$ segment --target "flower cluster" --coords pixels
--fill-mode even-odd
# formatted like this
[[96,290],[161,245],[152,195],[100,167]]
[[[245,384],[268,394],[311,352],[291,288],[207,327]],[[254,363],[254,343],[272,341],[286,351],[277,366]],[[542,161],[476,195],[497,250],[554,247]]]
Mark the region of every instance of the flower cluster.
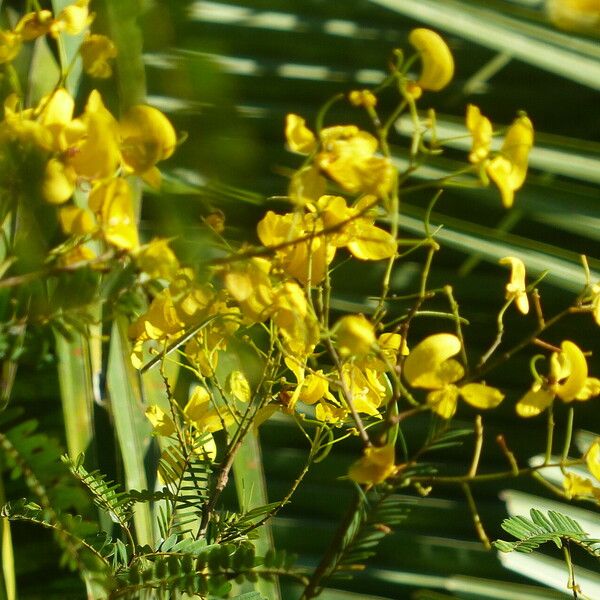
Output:
[[[460,398],[477,412],[496,408],[505,398],[503,391],[484,382],[478,369],[469,369],[458,314],[445,314],[456,322],[456,333],[435,333],[408,345],[411,310],[404,318],[406,325],[384,324],[389,280],[385,282],[375,314],[347,314],[333,319],[330,301],[332,273],[341,254],[348,260],[385,262],[388,278],[399,255],[399,186],[411,173],[399,173],[392,159],[380,116],[376,92],[355,89],[347,96],[351,105],[365,111],[374,125],[375,134],[348,123],[310,129],[302,116],[287,114],[284,130],[288,150],[305,158],[302,166],[289,178],[287,211],[268,211],[259,222],[256,231],[261,247],[247,247],[215,264],[199,279],[194,271],[181,268],[164,240],[156,240],[137,255],[139,267],[164,285],[154,294],[147,310],[131,327],[130,334],[135,339],[133,361],[141,369],[148,350],[165,355],[185,341],[183,355],[203,382],[202,409],[195,410],[196,420],[190,417],[189,403],[182,411],[182,422],[193,431],[205,433],[227,428],[231,422],[217,414],[220,402],[228,396],[219,380],[219,357],[234,336],[253,336],[258,330],[268,333],[271,349],[262,355],[268,363],[275,354],[279,362],[269,376],[270,392],[257,400],[242,372],[237,373],[228,398],[236,412],[236,397],[253,410],[255,428],[279,410],[332,432],[339,428],[362,436],[363,454],[349,469],[349,477],[358,484],[374,486],[401,475],[405,465],[396,465],[394,413],[403,399],[417,411],[428,410],[446,425],[457,412]],[[509,128],[498,151],[492,150],[493,126],[475,105],[468,105],[466,127],[472,137],[468,171],[476,172],[485,186],[491,181],[499,188],[504,206],[509,209],[526,176],[533,135],[531,120],[521,114]],[[401,95],[399,113],[408,108],[418,115],[416,103],[425,91],[440,91],[448,85],[454,74],[453,56],[441,36],[429,30],[416,28],[408,39],[418,54],[395,69],[391,78]],[[515,405],[519,416],[535,416],[550,406],[556,396],[566,402],[589,399],[600,392],[599,380],[588,377],[585,356],[574,343],[566,341],[550,358],[550,374],[538,377],[531,391]],[[146,177],[165,152],[139,153],[141,131],[165,132],[160,126],[148,127],[140,106],[118,123],[125,143],[120,146],[123,167]],[[530,308],[524,261],[509,255],[499,261],[510,268],[503,311],[512,304],[525,316]],[[157,434],[168,437],[176,430],[171,418],[156,406],[147,412]],[[589,306],[598,320],[598,286],[590,286]],[[421,63],[421,75],[411,80],[407,70],[417,57]],[[432,112],[424,125],[434,127]],[[417,307],[427,299],[423,289]],[[437,249],[430,237],[422,241]],[[219,394],[211,394],[211,380]],[[371,438],[369,428],[380,432]]]
[[13,29],[6,31],[0,29],[0,63],[9,63],[15,59],[20,52],[23,43],[32,41],[47,35],[58,40],[61,34],[76,35],[86,32],[86,36],[79,49],[84,69],[90,76],[100,78],[109,78],[112,74],[111,59],[115,58],[117,54],[116,48],[113,43],[108,37],[98,34],[91,34],[88,29],[93,19],[93,14],[89,13],[89,0],[78,0],[72,4],[64,7],[56,17],[50,10],[39,10],[27,13],[18,21]]
[[[175,131],[166,117],[155,108],[144,105],[134,106],[118,121],[106,107],[99,92],[91,91],[82,115],[74,116],[75,100],[65,88],[58,88],[31,108],[21,108],[19,98],[13,93],[5,102],[4,119],[0,124],[0,138],[3,144],[3,154],[26,155],[34,154],[44,163],[39,192],[44,201],[57,207],[58,219],[65,235],[72,236],[97,238],[114,247],[128,251],[138,250],[139,242],[133,202],[133,192],[127,179],[128,175],[138,175],[155,184],[161,183],[156,163],[171,156],[176,146]],[[91,257],[92,251],[89,246],[80,246],[77,258]]]

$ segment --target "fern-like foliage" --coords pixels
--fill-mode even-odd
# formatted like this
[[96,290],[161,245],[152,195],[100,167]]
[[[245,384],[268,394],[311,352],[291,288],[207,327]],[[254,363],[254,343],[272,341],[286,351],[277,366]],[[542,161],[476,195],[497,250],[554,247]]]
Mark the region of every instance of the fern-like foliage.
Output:
[[132,516],[132,508],[133,502],[128,493],[119,490],[119,486],[113,482],[107,479],[105,475],[96,470],[90,472],[83,466],[84,456],[80,455],[77,460],[73,461],[69,456],[63,454],[62,459],[76,479],[80,481],[90,493],[94,504],[107,513],[110,517],[112,521],[118,524],[124,529],[128,529],[130,520]]
[[186,545],[178,544],[170,548],[168,553],[151,553],[139,556],[128,566],[120,570],[116,575],[114,588],[107,598],[139,598],[143,591],[156,590],[169,590],[169,593],[182,592],[192,595],[223,597],[229,593],[233,579],[238,582],[249,581],[254,582],[261,578],[269,579],[282,575],[292,576],[304,582],[303,576],[292,571],[292,562],[286,554],[273,552],[263,559],[256,557],[253,544],[247,542],[239,545],[229,544],[213,544],[207,547],[205,542],[190,541]]
[[500,540],[494,541],[494,547],[503,552],[509,552],[513,551],[529,553],[546,543],[551,542],[561,549],[566,542],[571,542],[581,547],[593,556],[600,559],[600,539],[593,539],[589,537],[579,524],[569,516],[550,510],[546,516],[539,510],[532,508],[530,512],[530,519],[523,516],[513,516],[503,521],[502,528],[508,533],[516,537],[517,541],[511,542]]
[[215,523],[215,531],[218,539],[221,543],[238,541],[252,536],[252,532],[266,519],[281,507],[281,502],[273,502],[264,505],[255,507],[245,512],[236,513],[224,512],[219,515],[219,521]]
[[159,462],[158,471],[162,480],[167,483],[162,493],[164,498],[170,500],[161,506],[159,513],[159,526],[161,537],[165,540],[175,532],[182,534],[191,532],[201,516],[201,510],[208,497],[212,467],[211,461],[201,453],[192,448],[182,448],[178,445],[174,444],[167,447],[164,451]]
[[378,545],[384,537],[392,532],[392,528],[400,524],[407,516],[407,507],[401,503],[398,497],[392,494],[391,490],[383,493],[373,491],[368,496],[360,498],[358,507],[354,512],[349,527],[347,527],[343,542],[329,572],[329,577],[350,577],[352,573],[363,568],[366,561],[375,554]]
[[109,571],[107,560],[98,550],[79,535],[79,531],[83,530],[80,524],[81,519],[68,514],[64,515],[58,515],[52,511],[48,511],[36,503],[23,499],[7,503],[0,510],[0,516],[13,521],[21,521],[40,526],[53,531],[64,552],[63,562],[73,570],[77,569],[81,574],[92,573],[103,575],[107,575]]

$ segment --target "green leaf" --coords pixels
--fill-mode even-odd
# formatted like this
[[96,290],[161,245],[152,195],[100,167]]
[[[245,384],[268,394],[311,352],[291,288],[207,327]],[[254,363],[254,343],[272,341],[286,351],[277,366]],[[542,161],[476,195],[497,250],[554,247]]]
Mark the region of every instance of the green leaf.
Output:
[[500,539],[494,542],[495,547],[502,552],[510,552],[515,551],[529,553],[546,543],[553,542],[558,548],[562,548],[563,542],[568,541],[577,544],[593,556],[600,559],[600,541],[588,537],[579,524],[569,516],[552,510],[548,511],[547,517],[539,510],[531,508],[530,513],[531,519],[521,516],[513,516],[503,521],[502,528],[507,532],[517,538],[517,542],[508,542]]
[[[144,463],[144,459],[150,440],[151,427],[144,415],[141,393],[137,374],[131,363],[129,341],[127,337],[127,324],[121,316],[113,325],[112,329],[107,372],[107,386],[112,409],[117,437],[124,465],[126,488],[140,490],[148,487]],[[140,545],[153,544],[153,523],[150,507],[146,502],[134,506],[134,519],[137,541]]]

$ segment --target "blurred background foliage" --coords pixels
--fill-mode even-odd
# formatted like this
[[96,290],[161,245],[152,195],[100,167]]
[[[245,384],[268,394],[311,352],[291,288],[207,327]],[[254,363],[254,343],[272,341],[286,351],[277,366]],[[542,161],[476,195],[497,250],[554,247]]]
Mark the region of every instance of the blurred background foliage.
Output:
[[[182,259],[196,264],[210,258],[203,218],[216,211],[224,212],[227,238],[256,243],[255,225],[267,209],[278,209],[297,158],[283,149],[283,119],[291,111],[313,120],[324,100],[341,91],[372,86],[383,78],[394,47],[407,48],[407,33],[416,26],[430,27],[445,35],[454,54],[457,68],[454,82],[441,94],[426,95],[419,105],[436,109],[440,137],[451,137],[462,130],[466,103],[478,104],[499,128],[510,123],[519,109],[527,112],[534,124],[536,135],[528,179],[511,212],[504,211],[495,189],[449,189],[444,192],[430,221],[444,225],[437,237],[442,245],[431,275],[432,288],[452,281],[464,317],[470,322],[464,334],[472,352],[482,353],[495,335],[495,316],[502,303],[506,273],[496,262],[507,253],[522,257],[532,280],[545,270],[550,271],[539,287],[547,315],[569,305],[585,283],[579,255],[587,254],[595,282],[599,279],[600,201],[600,46],[596,32],[561,31],[548,21],[543,0],[230,0],[110,1],[97,2],[99,25],[121,22],[118,34],[132,52],[118,61],[120,96],[135,97],[144,84],[135,73],[136,46],[142,39],[148,102],[166,112],[187,139],[165,166],[163,191],[144,195],[140,227],[147,240],[155,234],[175,237],[173,245]],[[369,567],[350,581],[339,581],[323,598],[514,599],[562,598],[566,576],[559,561],[542,556],[531,563],[520,555],[508,565],[477,541],[469,511],[459,489],[438,487],[426,498],[406,494],[407,520],[380,545]],[[274,521],[275,546],[299,553],[299,565],[315,566],[350,498],[350,484],[341,478],[360,447],[350,441],[315,468],[292,502]],[[529,384],[528,354],[524,353],[522,365],[498,371],[493,382],[508,395],[501,407],[486,417],[483,472],[507,468],[494,439],[501,431],[517,458],[545,445],[544,420],[517,421],[513,405]],[[84,592],[76,576],[57,570],[51,536],[18,524],[13,527],[20,598],[79,598]],[[42,334],[17,374],[13,404],[41,420],[43,432],[64,436],[56,370],[49,340]],[[282,417],[260,430],[269,499],[281,498],[303,465],[305,442]],[[521,480],[473,486],[478,508],[490,539],[501,537],[500,523],[510,510],[525,514],[530,506],[553,508],[542,487]],[[381,267],[353,265],[336,269],[334,308],[368,312]],[[593,354],[591,374],[600,373],[600,342],[588,314],[551,329],[547,340],[556,344],[570,336]],[[416,191],[401,198],[401,236],[419,233],[432,191]],[[453,171],[465,155],[467,141],[459,141],[441,157],[432,157],[414,184]],[[401,295],[413,292],[418,284],[420,256],[415,255],[395,269],[392,292]],[[121,478],[109,422],[96,423],[105,433],[97,450],[99,463],[112,477]],[[464,446],[433,452],[429,460],[463,469],[471,452],[469,438]],[[575,429],[599,429],[597,401],[577,407]],[[327,115],[327,124],[362,121],[360,111],[338,102]],[[514,312],[507,319],[507,342],[534,327],[534,316],[522,317]],[[391,142],[395,158],[402,165],[408,154],[408,130],[399,122]],[[588,571],[587,593],[600,598],[600,580],[585,556],[575,556]],[[440,329],[440,324],[423,319],[412,324],[415,338]],[[50,60],[38,51],[37,77],[53,77]],[[412,420],[407,443],[424,433],[428,417]],[[18,481],[5,481],[5,498],[26,495]],[[110,82],[100,84],[101,91],[116,108],[118,101]],[[578,515],[591,527],[600,528],[598,514],[589,512]],[[474,411],[463,405],[456,419],[471,422]],[[84,81],[78,94],[81,102],[95,83]],[[556,417],[561,431],[567,413],[559,406]],[[282,598],[297,597],[292,587],[283,587]],[[11,2],[3,2],[4,18],[10,18]]]

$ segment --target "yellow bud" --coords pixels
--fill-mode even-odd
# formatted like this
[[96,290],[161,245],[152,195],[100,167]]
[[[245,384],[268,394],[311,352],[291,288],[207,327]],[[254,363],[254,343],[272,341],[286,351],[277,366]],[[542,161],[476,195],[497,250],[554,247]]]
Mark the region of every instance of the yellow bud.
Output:
[[173,153],[176,147],[177,141],[175,130],[170,122],[164,114],[156,108],[145,105],[136,105],[129,109],[119,122],[119,128],[122,139],[121,151],[125,164],[136,174],[144,173],[154,167],[157,162],[169,158]]
[[362,315],[349,315],[341,318],[338,322],[335,328],[337,339],[337,343],[340,355],[345,357],[350,356],[360,356],[369,352],[376,340],[374,329],[373,325]]
[[349,100],[354,106],[367,108],[367,109],[376,107],[377,102],[377,98],[371,91],[367,90],[355,90],[349,93]]
[[454,74],[454,61],[451,52],[446,43],[437,33],[431,30],[423,28],[418,28],[411,31],[409,35],[409,41],[414,48],[419,52],[422,64],[422,71],[419,79],[417,85],[426,90],[439,91],[448,85]]

